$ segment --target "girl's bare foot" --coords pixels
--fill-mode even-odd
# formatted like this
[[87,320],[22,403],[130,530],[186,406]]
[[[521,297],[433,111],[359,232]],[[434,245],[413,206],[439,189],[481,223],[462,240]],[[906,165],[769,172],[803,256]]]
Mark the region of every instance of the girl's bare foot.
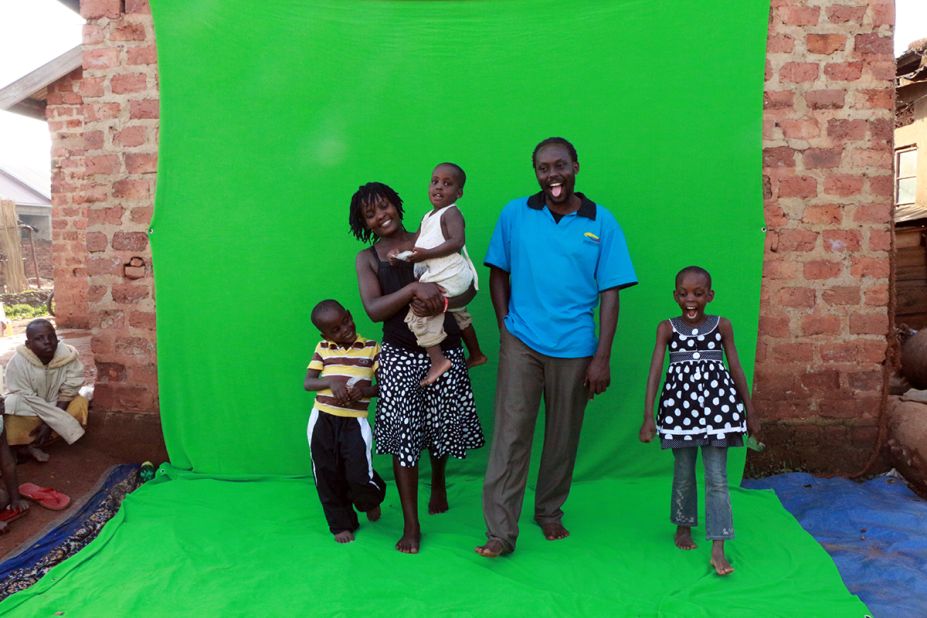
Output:
[[488,362],[488,358],[483,354],[479,354],[477,355],[471,355],[468,359],[466,364],[468,368],[476,367],[477,366],[482,365]]
[[417,554],[419,551],[421,539],[420,529],[417,528],[413,530],[404,530],[404,534],[397,542],[395,546],[398,551],[402,553],[413,554]]
[[674,538],[675,544],[679,549],[686,550],[692,550],[697,548],[696,544],[693,540],[691,534],[691,527],[685,526],[677,526],[677,530]]
[[432,362],[431,367],[425,377],[420,383],[421,386],[426,386],[432,384],[436,381],[446,372],[452,367],[451,361],[445,357],[441,360],[436,362]]
[[564,539],[570,535],[569,531],[559,522],[554,523],[539,523],[543,534],[546,539],[550,541]]
[[334,540],[339,543],[343,544],[353,542],[355,539],[353,532],[349,530],[345,530],[338,533],[334,535]]
[[446,488],[433,488],[431,494],[429,502],[428,511],[431,515],[443,513],[449,510],[449,506],[446,492]]
[[725,576],[734,572],[734,569],[728,561],[724,553],[723,545],[724,541],[714,541],[710,563],[719,576]]
[[491,558],[496,558],[512,552],[507,549],[504,543],[497,539],[490,539],[483,545],[475,547],[475,552],[484,557]]
[[365,513],[368,521],[373,522],[378,521],[381,517],[382,512],[380,506],[376,506],[376,507],[370,510]]

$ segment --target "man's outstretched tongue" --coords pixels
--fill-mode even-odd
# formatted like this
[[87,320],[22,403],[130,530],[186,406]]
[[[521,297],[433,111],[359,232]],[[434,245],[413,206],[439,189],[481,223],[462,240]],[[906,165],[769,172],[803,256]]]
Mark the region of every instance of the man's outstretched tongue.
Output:
[[552,185],[551,188],[551,193],[554,198],[558,198],[561,196],[563,189],[561,185]]

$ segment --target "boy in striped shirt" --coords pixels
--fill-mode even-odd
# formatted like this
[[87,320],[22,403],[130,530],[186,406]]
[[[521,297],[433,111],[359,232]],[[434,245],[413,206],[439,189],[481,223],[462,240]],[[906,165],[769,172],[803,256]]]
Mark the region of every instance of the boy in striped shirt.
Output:
[[367,409],[370,398],[377,395],[377,386],[372,383],[378,364],[379,344],[357,335],[351,314],[335,300],[325,300],[316,305],[310,317],[324,339],[316,347],[306,375],[304,386],[307,391],[315,391],[316,395],[307,430],[313,473],[320,500],[331,532],[338,543],[348,543],[354,541],[354,532],[359,526],[355,509],[365,512],[369,521],[380,519],[380,506],[385,494],[385,483],[373,468],[371,459],[372,433],[367,420]]

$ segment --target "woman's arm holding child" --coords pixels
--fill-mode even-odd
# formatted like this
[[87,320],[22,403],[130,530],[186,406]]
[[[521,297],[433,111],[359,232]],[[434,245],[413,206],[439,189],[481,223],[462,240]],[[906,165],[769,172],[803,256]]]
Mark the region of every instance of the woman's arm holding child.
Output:
[[745,406],[748,433],[755,436],[759,434],[761,429],[761,424],[754,407],[744,371],[741,365],[734,341],[733,329],[730,321],[722,317],[719,324],[719,331],[722,337],[722,343],[732,377],[736,388]]
[[391,294],[383,295],[376,271],[377,265],[371,252],[365,250],[360,252],[356,259],[356,269],[360,293],[364,308],[370,319],[376,322],[381,322],[407,307],[415,298],[428,306],[433,307],[444,308],[444,297],[438,284],[415,282],[411,283]]
[[656,434],[656,428],[654,418],[654,403],[665,356],[666,347],[671,337],[672,329],[668,321],[661,321],[657,329],[656,340],[651,360],[646,387],[643,422],[639,434],[640,442],[650,442]]
[[431,249],[415,248],[408,261],[414,263],[450,255],[461,251],[465,244],[465,222],[458,208],[450,208],[441,215],[441,227],[446,241]]

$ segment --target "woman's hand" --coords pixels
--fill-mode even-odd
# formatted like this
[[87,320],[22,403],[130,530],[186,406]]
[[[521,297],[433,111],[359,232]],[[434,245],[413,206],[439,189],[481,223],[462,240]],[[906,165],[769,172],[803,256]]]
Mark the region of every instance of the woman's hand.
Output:
[[426,283],[416,282],[413,291],[413,298],[411,305],[414,314],[420,317],[428,317],[437,315],[443,312],[445,307],[445,298],[442,289],[439,285],[432,283]]
[[639,432],[639,439],[641,442],[648,443],[654,438],[656,431],[655,422],[653,418],[648,415],[643,422]]

